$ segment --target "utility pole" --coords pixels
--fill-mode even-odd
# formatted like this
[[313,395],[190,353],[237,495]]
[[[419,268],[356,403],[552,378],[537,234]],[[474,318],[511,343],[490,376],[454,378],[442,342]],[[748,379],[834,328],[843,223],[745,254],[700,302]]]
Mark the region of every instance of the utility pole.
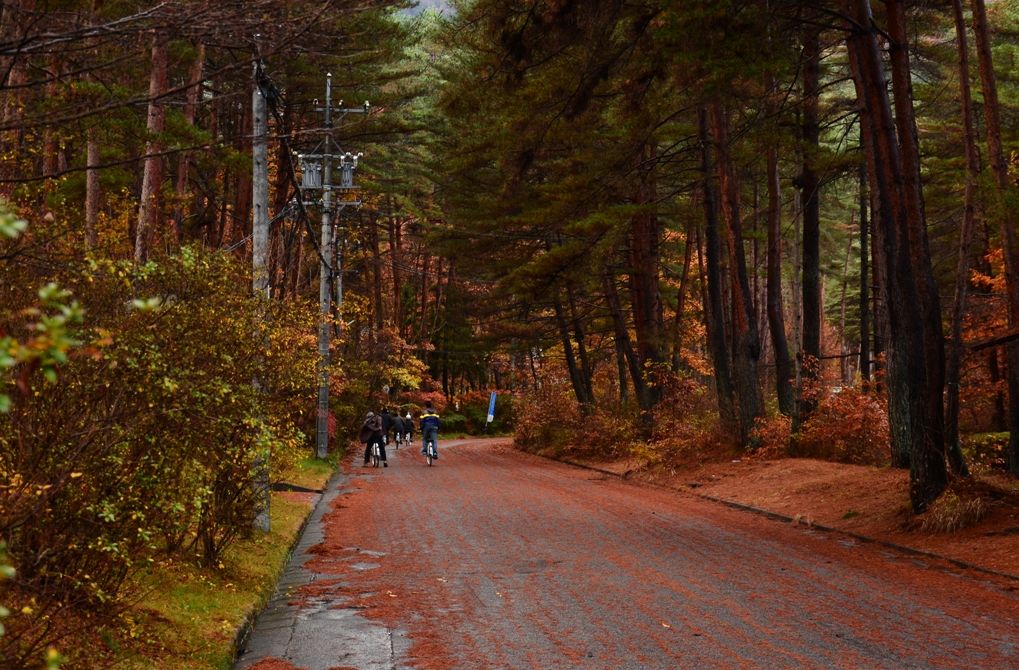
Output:
[[318,368],[319,384],[317,410],[317,457],[323,459],[327,456],[328,450],[329,382],[329,367],[330,361],[329,350],[330,276],[332,269],[329,264],[329,251],[332,247],[331,204],[331,185],[332,163],[331,157],[332,139],[332,111],[331,98],[332,78],[330,73],[326,75],[325,120],[325,143],[322,161],[322,210],[320,252],[322,257],[320,265],[320,318],[318,338],[319,364]]
[[[252,155],[253,160],[252,191],[253,216],[252,229],[252,285],[255,298],[260,302],[269,299],[269,279],[267,265],[267,253],[269,228],[268,197],[267,137],[268,133],[266,97],[261,87],[261,62],[257,59],[254,64],[254,83],[252,97],[253,140]],[[267,534],[270,529],[270,503],[268,454],[258,454],[255,465],[255,485],[258,502],[254,526]],[[262,389],[262,381],[256,374],[253,383],[257,392]]]
[[[318,394],[316,418],[316,457],[325,458],[328,452],[329,386],[330,345],[329,324],[331,305],[331,281],[336,278],[338,307],[342,300],[341,254],[335,253],[335,237],[332,229],[334,212],[348,206],[360,206],[360,200],[342,199],[333,205],[333,191],[354,192],[353,174],[361,155],[333,153],[333,111],[339,112],[341,120],[347,113],[369,113],[370,104],[366,101],[362,108],[343,108],[342,104],[334,111],[332,104],[332,75],[326,74],[325,106],[316,110],[324,112],[325,118],[322,154],[300,154],[302,192],[321,190],[321,226],[319,253],[320,257],[320,318],[318,336]],[[333,162],[336,158],[339,162],[341,181],[338,186],[332,183]],[[313,202],[304,202],[308,205],[317,204]]]
[[267,254],[269,227],[268,204],[267,125],[267,112],[266,99],[259,83],[261,63],[256,61],[255,66],[255,82],[252,97],[253,139],[253,184],[252,271],[253,291],[256,296],[268,297],[269,279],[267,265]]

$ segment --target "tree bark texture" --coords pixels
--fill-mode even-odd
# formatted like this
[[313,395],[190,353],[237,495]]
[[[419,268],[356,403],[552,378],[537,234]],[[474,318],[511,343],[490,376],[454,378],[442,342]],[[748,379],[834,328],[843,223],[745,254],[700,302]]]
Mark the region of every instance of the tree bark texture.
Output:
[[782,414],[791,417],[795,413],[794,370],[789,351],[785,325],[782,291],[782,277],[781,194],[778,163],[778,152],[775,144],[770,144],[767,149],[768,213],[767,282],[767,313],[774,354],[776,370],[776,387],[779,409]]
[[[190,152],[182,151],[178,158],[175,188],[174,222],[177,246],[182,244],[186,236],[185,221],[187,213],[185,204],[188,200],[188,181],[190,169]],[[195,125],[202,86],[206,52],[206,45],[200,42],[196,46],[196,53],[189,72],[187,89],[182,114],[187,124],[191,126]]]
[[953,0],[953,15],[957,39],[960,96],[963,137],[966,159],[966,179],[953,300],[951,327],[951,336],[946,364],[946,444],[953,472],[961,476],[968,476],[968,470],[962,452],[959,433],[960,392],[960,372],[963,347],[962,342],[962,324],[969,282],[969,261],[976,231],[975,208],[975,197],[980,168],[979,156],[977,150],[969,72],[969,51],[962,0]]
[[99,142],[97,137],[98,129],[94,126],[88,129],[86,143],[86,187],[85,210],[85,223],[86,243],[89,249],[94,249],[98,242],[98,224],[101,196],[99,174],[99,167],[101,158]]
[[[916,229],[923,224],[908,202],[910,178],[904,173],[917,162],[918,154],[903,160],[903,151],[916,149],[915,143],[898,135],[888,96],[883,65],[869,0],[844,0],[843,6],[850,21],[847,44],[853,78],[860,104],[861,123],[868,125],[872,144],[868,162],[877,191],[879,215],[875,222],[875,233],[880,236],[885,255],[892,357],[889,362],[889,407],[894,452],[908,454],[910,470],[910,497],[914,512],[922,512],[943,490],[947,482],[944,446],[942,393],[944,361],[939,321],[935,343],[930,310],[937,307],[936,297],[929,295],[930,257],[924,255],[924,231]],[[898,129],[911,127],[910,117],[898,119]],[[896,96],[909,96],[909,90],[897,89]],[[937,351],[942,351],[941,361],[933,360]]]
[[148,135],[137,223],[135,233],[134,259],[136,263],[144,263],[148,258],[152,238],[158,218],[158,197],[162,176],[162,157],[158,155],[162,147],[158,135],[163,132],[165,124],[165,107],[160,97],[167,86],[168,58],[166,43],[158,35],[154,35],[152,41],[150,78],[148,96],[147,131]]
[[699,111],[699,138],[702,155],[701,163],[703,190],[703,203],[705,214],[705,249],[707,300],[706,318],[710,353],[712,357],[721,424],[734,437],[740,433],[736,409],[730,357],[723,312],[723,300],[720,239],[713,150],[708,128],[708,110],[702,107]]
[[755,448],[753,433],[757,420],[764,416],[764,404],[758,377],[758,363],[760,355],[760,344],[747,269],[741,225],[741,211],[738,186],[728,149],[728,114],[721,104],[716,102],[710,106],[710,127],[716,146],[716,163],[725,229],[726,250],[729,259],[730,293],[732,338],[731,342],[733,379],[737,402],[740,444],[746,448]]
[[[663,349],[665,327],[659,281],[660,228],[657,213],[653,210],[655,199],[655,187],[653,170],[645,165],[653,160],[653,149],[646,144],[638,155],[637,180],[635,202],[641,209],[630,221],[629,240],[629,269],[631,302],[637,351],[644,373],[656,374],[664,359]],[[651,411],[660,399],[660,385],[652,382],[642,385],[638,399],[642,410],[645,414]]]
[[813,411],[818,390],[814,388],[820,381],[821,345],[821,321],[820,226],[820,181],[815,168],[816,157],[819,150],[820,42],[819,27],[807,25],[804,32],[803,59],[803,119],[801,131],[803,165],[798,179],[801,194],[802,212],[802,328],[801,371],[802,383],[796,425],[800,425]]
[[861,378],[865,386],[869,386],[870,374],[870,270],[869,266],[870,256],[869,227],[869,193],[866,167],[862,162],[859,168],[859,195],[860,269],[859,294],[859,329],[860,333],[859,344],[859,367]]
[[611,317],[614,334],[614,338],[621,350],[634,387],[634,393],[638,398],[647,391],[644,388],[646,381],[639,357],[633,346],[629,333],[629,327],[623,311],[615,277],[611,272],[606,272],[603,277],[603,284],[606,303]]
[[560,290],[556,287],[553,303],[560,340],[574,393],[583,413],[587,413],[591,401],[587,396],[581,373],[578,367],[561,298]]

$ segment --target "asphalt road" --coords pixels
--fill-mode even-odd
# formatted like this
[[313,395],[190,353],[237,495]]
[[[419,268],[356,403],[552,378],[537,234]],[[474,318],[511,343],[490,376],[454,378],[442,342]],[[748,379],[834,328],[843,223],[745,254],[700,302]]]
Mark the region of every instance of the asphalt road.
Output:
[[1019,584],[994,581],[980,575],[928,565],[911,556],[727,508],[684,494],[650,487],[522,454],[492,440],[453,443],[440,441],[441,459],[429,468],[415,449],[390,450],[390,467],[378,470],[356,467],[336,482],[283,584],[284,590],[256,625],[237,668],[322,670],[411,668],[506,669],[599,668],[1019,668]]

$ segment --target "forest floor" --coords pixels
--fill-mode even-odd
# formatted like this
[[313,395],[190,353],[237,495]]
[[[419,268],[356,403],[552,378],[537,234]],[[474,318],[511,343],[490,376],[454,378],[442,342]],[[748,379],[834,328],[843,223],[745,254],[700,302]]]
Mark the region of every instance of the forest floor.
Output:
[[[1009,576],[1019,582],[1019,481],[1000,474],[979,473],[968,483],[956,483],[951,490],[957,494],[948,496],[925,515],[915,516],[910,513],[908,490],[908,471],[795,458],[771,459],[742,457],[710,462],[697,461],[650,467],[637,461],[575,462],[637,480],[768,514],[777,519],[845,533],[946,559],[951,562]],[[964,517],[973,517],[973,509],[980,509],[979,520],[952,532],[924,529],[922,524],[945,525]]]

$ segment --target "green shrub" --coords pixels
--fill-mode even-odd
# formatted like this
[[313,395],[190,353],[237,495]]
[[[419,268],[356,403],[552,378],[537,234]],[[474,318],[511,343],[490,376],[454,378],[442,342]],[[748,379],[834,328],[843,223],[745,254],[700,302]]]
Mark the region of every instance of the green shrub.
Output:
[[1009,439],[1009,432],[999,432],[995,433],[976,433],[962,436],[962,444],[964,455],[969,463],[973,466],[996,469],[1004,469],[1006,462],[1006,452]]
[[[27,392],[13,394],[9,413],[0,414],[0,535],[18,572],[14,587],[37,604],[31,615],[14,615],[8,622],[15,633],[0,641],[0,656],[17,660],[34,654],[54,619],[65,609],[115,611],[126,577],[161,554],[184,553],[212,567],[232,541],[249,532],[258,501],[253,483],[257,462],[267,459],[272,477],[288,468],[307,442],[293,427],[314,403],[314,348],[305,341],[313,331],[314,312],[276,304],[266,305],[251,297],[241,268],[227,254],[204,255],[186,248],[180,256],[137,268],[129,263],[99,261],[65,269],[59,280],[83,301],[86,326],[75,334],[85,345],[60,368],[59,382],[49,381],[40,370],[23,376]],[[257,377],[264,391],[257,393],[252,383]]]

